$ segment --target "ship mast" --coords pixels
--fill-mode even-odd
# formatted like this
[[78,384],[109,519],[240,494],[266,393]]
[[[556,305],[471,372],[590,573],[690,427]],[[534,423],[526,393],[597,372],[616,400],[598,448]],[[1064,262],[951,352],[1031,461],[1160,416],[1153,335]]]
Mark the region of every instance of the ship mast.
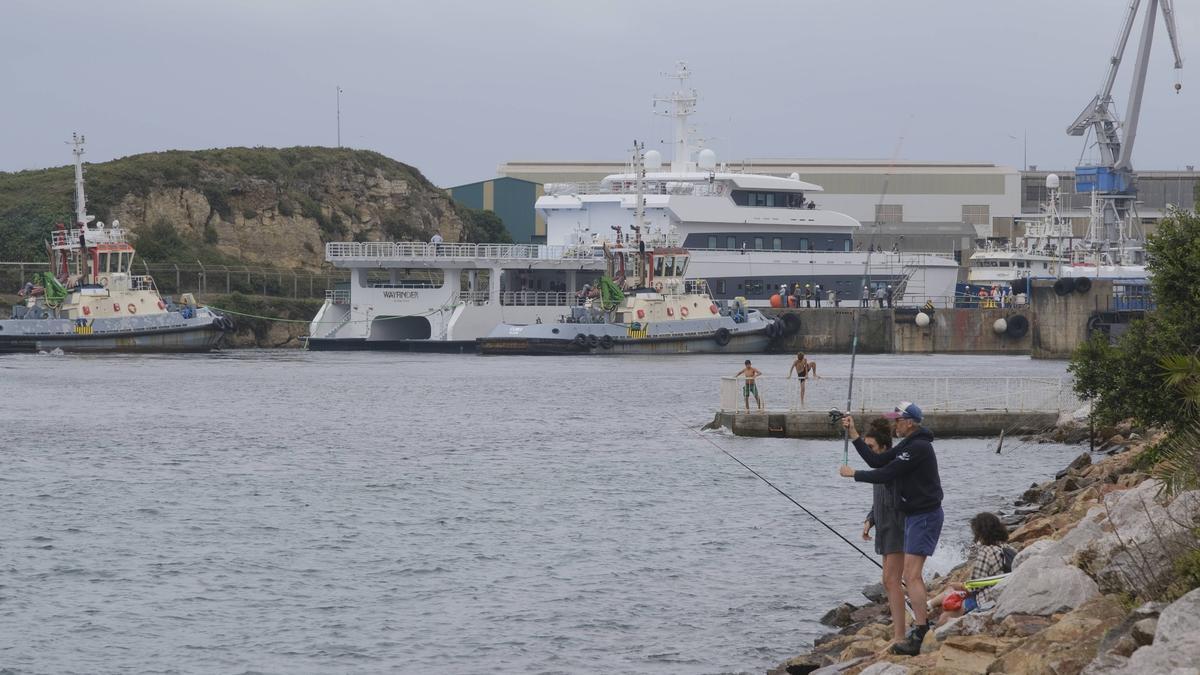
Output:
[[[686,86],[686,81],[691,76],[685,61],[677,61],[675,73],[663,73],[666,77],[678,80],[678,88],[665,97],[659,96],[653,99],[656,114],[675,119],[675,136],[671,166],[672,173],[682,173],[689,171],[691,150],[688,137],[689,131],[687,121],[690,114],[694,111],[698,96],[696,90]],[[656,105],[661,102],[668,105],[663,111],[659,112]]]
[[74,157],[75,193],[75,221],[77,226],[82,229],[94,218],[87,215],[86,200],[84,189],[82,158],[84,151],[85,136],[73,132],[72,139],[68,143],[73,146],[72,152]]

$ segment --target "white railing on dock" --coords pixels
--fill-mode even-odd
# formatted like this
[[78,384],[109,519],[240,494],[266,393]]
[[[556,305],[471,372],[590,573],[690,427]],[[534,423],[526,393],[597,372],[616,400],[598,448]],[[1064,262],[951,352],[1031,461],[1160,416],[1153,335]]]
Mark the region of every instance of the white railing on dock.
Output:
[[357,260],[371,261],[394,260],[426,260],[481,259],[505,261],[561,259],[582,260],[596,258],[597,254],[591,247],[511,244],[444,243],[438,244],[419,242],[327,242],[326,247],[326,259],[331,262]]
[[[1015,412],[1058,412],[1078,410],[1083,404],[1072,389],[1072,379],[1068,377],[939,377],[931,378],[889,377],[855,377],[851,412],[878,412],[891,410],[901,400],[913,401],[926,412],[1002,411]],[[799,381],[795,377],[760,376],[755,382],[766,409],[773,411],[825,411],[845,408],[849,383],[846,377],[808,378],[805,387],[805,402],[801,406]],[[723,377],[720,386],[721,411],[731,412],[745,409],[744,378]],[[757,407],[752,394],[749,404],[753,412]]]

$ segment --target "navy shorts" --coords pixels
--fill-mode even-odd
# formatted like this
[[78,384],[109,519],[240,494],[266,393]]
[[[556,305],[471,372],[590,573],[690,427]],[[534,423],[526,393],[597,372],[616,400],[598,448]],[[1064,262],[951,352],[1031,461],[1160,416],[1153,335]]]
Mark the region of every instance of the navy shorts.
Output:
[[945,514],[940,506],[935,509],[920,513],[908,514],[905,519],[904,552],[911,555],[932,556],[939,540]]

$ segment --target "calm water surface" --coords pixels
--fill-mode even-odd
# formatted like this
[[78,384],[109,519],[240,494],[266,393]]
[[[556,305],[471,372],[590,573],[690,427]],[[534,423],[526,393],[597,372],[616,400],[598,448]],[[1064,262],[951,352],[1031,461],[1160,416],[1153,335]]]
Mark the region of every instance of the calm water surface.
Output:
[[[0,421],[5,432],[0,492],[0,669],[21,673],[174,672],[757,672],[801,651],[822,631],[815,618],[877,578],[877,569],[799,510],[689,430],[711,419],[718,400],[718,376],[737,372],[741,357],[605,358],[520,358],[242,351],[208,355],[164,357],[0,356]],[[1019,491],[1063,466],[1080,448],[1010,441],[998,457],[992,441],[948,440],[936,443],[947,495],[947,532],[931,567],[944,570],[960,559],[970,515],[1007,504]],[[710,431],[707,436],[738,455],[853,540],[869,505],[870,488],[836,477],[842,443],[740,438]],[[1058,375],[1064,364],[1017,357],[860,356],[858,375]],[[848,356],[816,356],[823,375],[845,375]],[[755,364],[772,375],[786,373],[790,356],[757,356]]]

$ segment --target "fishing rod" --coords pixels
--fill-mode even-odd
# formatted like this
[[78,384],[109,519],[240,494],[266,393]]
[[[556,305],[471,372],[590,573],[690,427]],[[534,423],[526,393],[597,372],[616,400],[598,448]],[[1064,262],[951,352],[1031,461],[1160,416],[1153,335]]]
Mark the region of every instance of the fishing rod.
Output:
[[[881,224],[877,222],[875,231],[871,235],[866,258],[864,262],[863,287],[866,298],[866,307],[860,307],[854,314],[852,329],[851,360],[849,372],[847,398],[845,409],[846,413],[852,410],[853,389],[860,320],[863,309],[869,308],[871,299],[869,291],[870,283],[870,261],[874,248],[875,238],[881,228]],[[904,131],[902,131],[895,148],[888,170],[885,174],[878,206],[882,207],[887,194],[888,182],[904,141]],[[843,465],[849,465],[848,454],[849,443],[848,430],[843,430]],[[877,214],[882,212],[882,208],[877,208]]]

